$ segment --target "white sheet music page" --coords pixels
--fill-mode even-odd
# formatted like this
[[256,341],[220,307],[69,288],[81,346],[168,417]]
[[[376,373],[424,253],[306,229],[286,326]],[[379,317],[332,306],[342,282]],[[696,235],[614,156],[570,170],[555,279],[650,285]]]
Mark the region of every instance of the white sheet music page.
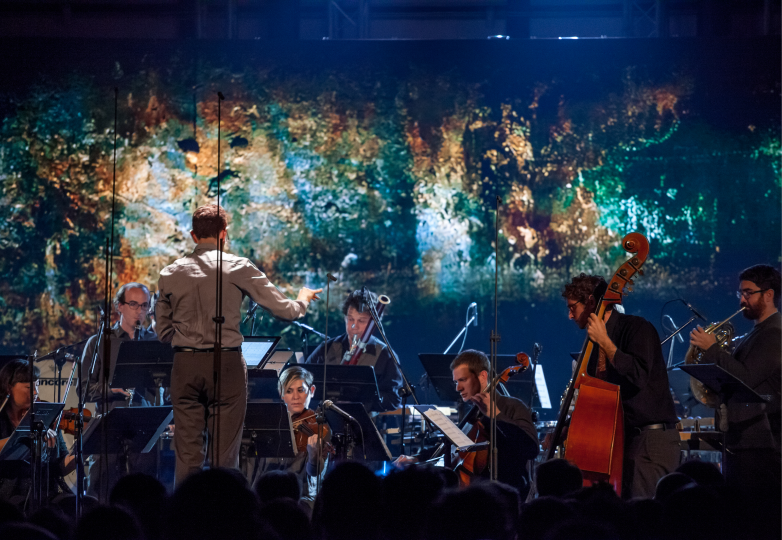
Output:
[[435,424],[452,443],[459,448],[468,447],[476,444],[471,440],[447,417],[440,411],[436,409],[430,409],[423,413],[431,422]]

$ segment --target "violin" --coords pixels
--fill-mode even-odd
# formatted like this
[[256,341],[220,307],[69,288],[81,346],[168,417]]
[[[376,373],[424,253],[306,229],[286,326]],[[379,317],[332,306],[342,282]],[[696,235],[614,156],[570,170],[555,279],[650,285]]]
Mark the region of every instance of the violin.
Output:
[[[476,451],[460,452],[452,457],[452,465],[459,478],[460,486],[468,486],[474,476],[482,474],[487,468],[489,459],[489,449],[481,449]],[[484,420],[479,418],[480,409],[474,404],[460,425],[463,432],[476,443],[489,441],[488,432],[488,426],[484,425]],[[486,392],[491,392],[498,384],[507,382],[511,376],[524,371],[530,367],[529,357],[525,352],[518,352],[516,356],[517,365],[506,368],[487,388]]]
[[[63,411],[59,422],[58,429],[62,430],[65,433],[72,435],[76,435],[76,422],[78,418],[78,407],[74,407]],[[83,411],[83,420],[85,424],[92,420],[90,410],[85,408]]]
[[[292,418],[292,424],[294,431],[297,452],[301,453],[307,449],[308,438],[316,434],[319,428],[316,413],[310,409],[306,409],[295,418]],[[320,436],[322,440],[326,439],[330,433],[330,429],[326,424],[322,424],[321,429]],[[323,447],[326,453],[333,454],[335,453],[331,443],[324,441]]]

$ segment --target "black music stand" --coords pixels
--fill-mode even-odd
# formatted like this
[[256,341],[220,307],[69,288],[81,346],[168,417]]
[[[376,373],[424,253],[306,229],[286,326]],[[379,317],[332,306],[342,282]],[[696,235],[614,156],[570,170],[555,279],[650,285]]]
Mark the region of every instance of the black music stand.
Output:
[[[4,460],[13,461],[29,461],[31,454],[31,443],[30,412],[29,409],[0,452],[0,461]],[[50,426],[57,417],[64,407],[63,403],[34,402],[36,423],[40,422],[46,432],[46,426]]]
[[169,406],[158,406],[156,407],[125,407],[113,409],[103,416],[97,417],[91,420],[83,436],[83,454],[88,455],[101,453],[101,433],[100,424],[105,422],[107,435],[107,454],[118,454],[122,468],[128,474],[129,454],[134,453],[148,453],[154,446],[163,432],[171,422],[173,417],[173,408]]
[[[332,432],[332,443],[337,450],[337,460],[392,461],[391,453],[384,442],[362,403],[358,402],[341,402],[336,405],[357,420],[358,427],[329,408],[324,411],[327,422]],[[329,372],[335,366],[329,366]]]
[[292,365],[296,365],[294,353],[289,350],[278,350],[267,356],[264,359],[255,369],[248,369],[248,402],[279,402],[281,398],[278,388],[279,375],[286,369]]
[[173,365],[174,351],[170,344],[157,341],[124,341],[119,343],[119,349],[116,362],[113,366],[109,379],[110,386],[115,388],[138,389],[170,387],[171,372]]
[[734,399],[743,403],[766,403],[768,400],[754,391],[743,382],[716,364],[684,364],[677,367],[702,383],[708,388],[721,396],[723,400]]
[[297,454],[297,448],[291,420],[285,403],[248,403],[247,406],[243,431],[243,440],[249,440],[250,446],[254,451],[255,462],[251,479],[252,484],[255,479],[261,458],[294,458]]
[[[419,353],[419,358],[424,369],[439,398],[444,402],[462,402],[461,397],[456,390],[450,365],[453,360],[459,355],[455,353],[442,354],[428,353]],[[529,399],[532,387],[535,383],[534,378],[534,370],[530,368],[512,377],[503,385],[510,395],[521,399],[526,403]],[[509,367],[518,365],[515,355],[497,355],[497,367],[498,373]],[[537,394],[534,399],[534,403],[527,404],[531,407],[541,407],[540,399]],[[539,388],[538,395],[543,394]],[[546,389],[545,395],[549,395]]]
[[[364,404],[370,407],[379,400],[379,392],[373,366],[361,366],[333,365],[329,364],[327,368],[326,398],[335,402],[356,402]],[[313,374],[316,388],[313,400],[317,402],[323,402],[323,380],[324,364],[303,364],[302,367]]]

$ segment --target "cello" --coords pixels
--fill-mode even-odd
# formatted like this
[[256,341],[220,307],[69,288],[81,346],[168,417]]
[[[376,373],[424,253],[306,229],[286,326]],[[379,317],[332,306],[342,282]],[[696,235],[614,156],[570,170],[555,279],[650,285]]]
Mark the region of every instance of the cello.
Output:
[[[587,336],[577,362],[577,368],[564,398],[546,458],[551,460],[560,444],[564,446],[564,458],[581,469],[585,487],[601,481],[612,485],[617,494],[621,496],[624,441],[624,423],[620,387],[587,374],[587,369],[595,344]],[[598,301],[594,312],[602,321],[608,305],[621,303],[625,287],[632,292],[633,278],[636,273],[643,275],[641,268],[649,254],[649,242],[641,233],[633,232],[623,237],[622,248],[633,256],[619,267],[608,284],[601,282],[593,294]],[[578,398],[571,416],[567,439],[563,444],[561,439],[570,406],[577,390]]]

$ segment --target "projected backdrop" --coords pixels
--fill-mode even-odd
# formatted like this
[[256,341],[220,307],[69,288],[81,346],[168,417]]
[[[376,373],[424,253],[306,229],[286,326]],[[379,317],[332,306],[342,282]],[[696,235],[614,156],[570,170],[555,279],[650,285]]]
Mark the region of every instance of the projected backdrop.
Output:
[[[558,303],[561,284],[577,271],[612,273],[625,256],[618,243],[624,234],[637,229],[652,242],[646,277],[637,284],[644,298],[660,300],[671,290],[698,290],[700,295],[733,287],[736,269],[747,263],[780,261],[779,61],[747,61],[743,51],[656,51],[651,43],[637,44],[617,58],[616,45],[554,44],[377,44],[368,46],[313,43],[282,55],[252,50],[224,56],[184,47],[162,51],[138,44],[82,47],[81,55],[26,53],[11,59],[16,82],[2,95],[0,265],[2,347],[7,352],[41,351],[83,339],[94,329],[96,305],[102,302],[105,242],[110,224],[115,85],[118,89],[116,284],[137,280],[155,288],[160,268],[192,249],[188,234],[192,210],[216,196],[218,114],[216,92],[222,90],[222,200],[230,215],[229,250],[252,259],[289,295],[301,286],[322,286],[326,272],[341,273],[334,297],[363,284],[392,297],[391,323],[444,333],[432,351],[459,329],[463,302],[479,299],[488,316],[493,290],[495,196],[501,197],[499,260],[501,297],[505,305]],[[265,317],[259,332],[280,332],[286,328]],[[307,322],[322,325],[323,302]],[[288,332],[285,339],[295,346],[299,335]],[[443,315],[442,306],[454,306],[454,314]]]

